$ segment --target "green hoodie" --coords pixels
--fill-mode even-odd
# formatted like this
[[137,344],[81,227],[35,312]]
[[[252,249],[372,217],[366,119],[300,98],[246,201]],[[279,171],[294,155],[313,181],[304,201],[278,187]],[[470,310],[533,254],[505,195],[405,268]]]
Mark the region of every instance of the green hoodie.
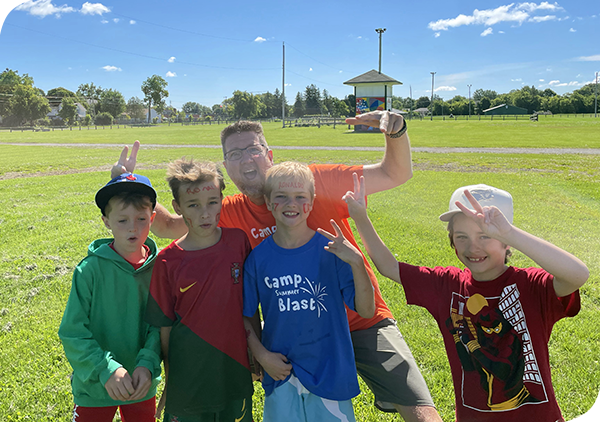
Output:
[[160,379],[160,330],[145,323],[144,318],[152,270],[157,253],[157,245],[149,237],[145,243],[150,249],[150,255],[142,267],[137,270],[109,246],[114,239],[98,239],[88,247],[88,256],[79,263],[74,272],[71,291],[58,333],[69,361],[73,369],[72,386],[75,404],[84,407],[102,407],[134,403],[117,401],[110,398],[104,386],[115,370],[122,366],[132,375],[135,368],[139,366],[146,367],[152,375],[153,383],[146,397],[138,401],[148,400],[156,395],[156,387]]

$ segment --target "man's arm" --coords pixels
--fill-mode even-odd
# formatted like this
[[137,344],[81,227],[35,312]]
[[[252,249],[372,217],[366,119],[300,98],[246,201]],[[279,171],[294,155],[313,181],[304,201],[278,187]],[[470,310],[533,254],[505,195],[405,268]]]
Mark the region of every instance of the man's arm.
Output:
[[409,180],[412,176],[412,162],[409,137],[406,132],[401,136],[397,138],[391,138],[390,135],[399,132],[405,123],[403,117],[399,114],[386,111],[375,111],[362,114],[355,117],[346,119],[347,123],[353,125],[364,125],[378,128],[384,133],[386,145],[384,155],[380,163],[367,165],[363,165],[363,174],[365,178],[366,194],[368,195],[393,188],[402,184]]
[[161,238],[178,239],[187,233],[188,229],[182,217],[176,214],[171,213],[163,206],[161,204],[157,203],[155,208],[156,214],[153,222],[151,226],[151,230],[153,234]]

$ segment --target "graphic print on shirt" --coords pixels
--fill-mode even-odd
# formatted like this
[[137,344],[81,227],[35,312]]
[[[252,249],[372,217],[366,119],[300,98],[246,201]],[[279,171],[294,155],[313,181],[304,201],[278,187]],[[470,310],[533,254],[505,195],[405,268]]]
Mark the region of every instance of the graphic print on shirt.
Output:
[[268,237],[274,233],[278,227],[275,225],[272,226],[268,226],[263,228],[258,228],[254,227],[250,229],[250,233],[253,238],[256,239],[263,239]]
[[454,292],[451,305],[451,316],[446,322],[447,327],[453,336],[463,371],[461,398],[464,406],[479,411],[503,411],[515,409],[525,404],[546,403],[548,399],[531,342],[531,338],[519,298],[520,294],[515,284],[504,288],[500,297],[485,297],[479,294],[467,297]]
[[328,312],[324,303],[325,297],[329,295],[326,292],[326,286],[323,286],[319,283],[311,282],[307,277],[303,277],[297,273],[292,275],[285,275],[277,277],[273,277],[265,276],[264,281],[265,285],[274,292],[278,299],[278,305],[280,313],[287,312],[294,312],[302,310],[315,311],[320,319],[321,311]]

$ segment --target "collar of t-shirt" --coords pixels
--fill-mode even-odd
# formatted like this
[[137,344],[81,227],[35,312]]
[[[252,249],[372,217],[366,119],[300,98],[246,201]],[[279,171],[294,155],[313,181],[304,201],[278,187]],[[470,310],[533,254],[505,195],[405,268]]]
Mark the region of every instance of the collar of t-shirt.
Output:
[[[150,250],[148,246],[144,244],[145,245],[142,245],[146,253],[144,258],[143,261],[137,263],[133,263],[127,260],[126,261],[133,266],[134,270],[136,270],[142,267],[147,259],[150,253]],[[109,246],[117,253],[118,253],[114,247],[114,242],[115,241],[111,242]]]

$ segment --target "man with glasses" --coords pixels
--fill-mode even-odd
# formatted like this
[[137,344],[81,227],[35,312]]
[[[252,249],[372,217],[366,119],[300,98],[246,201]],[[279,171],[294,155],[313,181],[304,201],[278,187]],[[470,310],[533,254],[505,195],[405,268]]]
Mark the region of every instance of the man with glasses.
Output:
[[[364,260],[374,288],[376,308],[375,315],[372,319],[361,318],[356,312],[348,310],[348,318],[354,347],[357,370],[374,394],[376,407],[383,411],[400,413],[405,421],[441,421],[424,380],[381,294],[374,272]],[[341,198],[348,191],[354,190],[353,173],[364,176],[367,195],[393,188],[402,184],[412,177],[412,165],[409,139],[406,130],[406,123],[401,115],[385,111],[375,111],[347,119],[347,123],[353,125],[359,124],[377,128],[385,135],[385,150],[382,160],[376,164],[347,166],[342,164],[314,164],[309,166],[315,177],[315,199],[313,209],[308,219],[308,226],[315,231],[319,227],[329,230],[331,226],[330,220],[335,220],[346,238],[358,247],[347,220],[349,216],[346,204]],[[224,155],[224,165],[230,178],[241,193],[223,198],[220,226],[243,228],[254,247],[275,231],[275,219],[266,206],[263,192],[266,172],[273,164],[273,152],[268,146],[260,122],[239,121],[225,128],[221,133],[221,141]],[[158,203],[152,230],[158,237],[179,238],[188,230],[181,217],[170,213]],[[113,167],[113,174],[133,170],[139,143],[135,143],[129,160],[125,148],[118,163]]]

